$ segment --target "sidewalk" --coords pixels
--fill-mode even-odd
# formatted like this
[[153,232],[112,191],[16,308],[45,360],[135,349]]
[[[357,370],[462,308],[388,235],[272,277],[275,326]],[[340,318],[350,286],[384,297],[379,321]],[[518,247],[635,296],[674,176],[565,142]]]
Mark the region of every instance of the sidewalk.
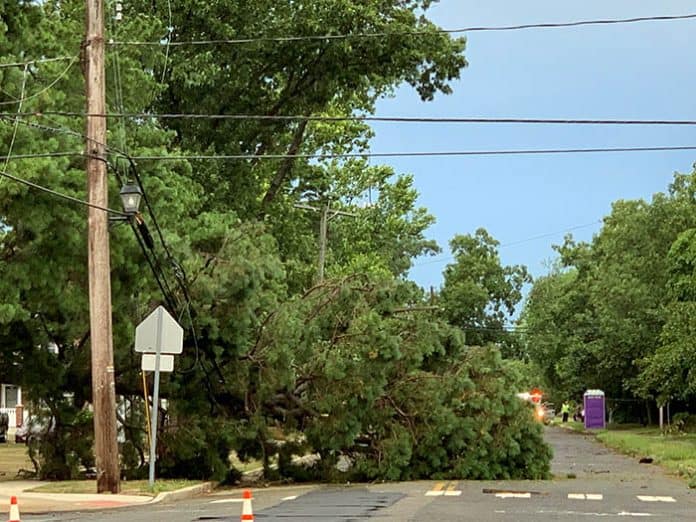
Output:
[[49,482],[32,481],[14,481],[0,482],[0,519],[9,508],[11,496],[17,496],[20,513],[32,514],[116,508],[123,507],[156,503],[166,500],[172,500],[192,497],[209,492],[212,488],[212,483],[206,483],[185,488],[175,491],[161,493],[156,496],[140,495],[100,494],[37,493],[28,491]]

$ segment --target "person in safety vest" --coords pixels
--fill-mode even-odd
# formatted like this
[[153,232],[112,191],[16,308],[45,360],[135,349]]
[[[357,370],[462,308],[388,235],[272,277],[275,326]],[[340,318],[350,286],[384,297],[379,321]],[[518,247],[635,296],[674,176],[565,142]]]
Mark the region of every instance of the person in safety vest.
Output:
[[566,423],[568,420],[569,415],[570,411],[570,404],[567,402],[563,402],[561,410],[562,416],[562,422]]

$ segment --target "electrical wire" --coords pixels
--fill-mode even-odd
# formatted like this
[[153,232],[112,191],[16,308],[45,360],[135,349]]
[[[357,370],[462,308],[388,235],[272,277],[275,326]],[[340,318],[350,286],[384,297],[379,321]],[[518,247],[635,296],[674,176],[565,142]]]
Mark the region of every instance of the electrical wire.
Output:
[[64,57],[45,58],[29,60],[28,61],[11,63],[0,63],[0,69],[12,67],[24,67],[35,64],[40,63],[46,63],[58,61],[72,60],[75,57],[71,56],[62,56]]
[[49,132],[68,135],[80,138],[96,144],[105,148],[107,152],[113,153],[127,159],[130,156],[125,152],[113,146],[108,145],[86,135],[86,134],[75,131],[66,127],[55,127],[26,121],[19,118],[10,118],[0,112],[0,119],[6,120],[29,127]]
[[0,171],[0,176],[4,177],[27,186],[31,188],[36,189],[51,195],[74,203],[93,208],[112,214],[122,216],[128,216],[128,214],[120,211],[97,205],[88,202],[56,191],[29,181],[10,174],[5,171]]
[[168,286],[163,283],[161,270],[158,270],[157,264],[151,257],[150,252],[141,236],[139,231],[134,222],[131,222],[130,224],[140,248],[150,268],[167,305],[173,311],[175,307],[170,294]]
[[597,220],[591,223],[588,223],[571,227],[567,229],[560,231],[543,234],[532,237],[526,239],[514,241],[506,243],[500,245],[500,248],[504,248],[521,244],[529,242],[556,236],[559,234],[564,234],[576,230],[591,227],[604,222],[601,220]]
[[[691,14],[637,17],[618,19],[604,19],[551,23],[537,23],[497,26],[475,26],[452,29],[436,29],[425,31],[383,32],[315,35],[283,36],[257,36],[245,38],[198,40],[171,42],[170,46],[178,46],[195,45],[193,46],[228,44],[235,45],[257,43],[280,43],[304,41],[338,41],[351,39],[420,36],[434,36],[446,34],[453,34],[479,32],[497,32],[536,29],[544,29],[602,25],[628,24],[641,22],[686,20],[696,18],[696,13]],[[164,45],[160,42],[148,41],[113,41],[108,45],[153,46]]]
[[[597,220],[589,223],[573,226],[566,229],[534,236],[527,238],[506,243],[500,244],[498,248],[504,248],[551,237],[554,237],[560,234],[565,234],[580,229],[591,227],[602,223],[602,220]],[[456,259],[456,256],[444,256],[419,263],[414,263],[414,267],[447,262]]]
[[[292,158],[297,159],[339,159],[362,158],[411,157],[475,156],[541,155],[564,154],[639,152],[682,151],[696,150],[696,145],[678,146],[619,147],[601,148],[536,149],[498,150],[440,151],[398,152],[375,153],[371,152],[341,153],[289,154],[270,154],[258,156],[251,154],[220,154],[156,155],[138,155],[126,156],[130,161],[188,161],[211,160],[272,160]],[[47,153],[34,153],[12,156],[11,160],[54,157],[79,156],[90,157],[83,152],[51,152]],[[0,156],[0,160],[6,160],[9,156]]]
[[13,161],[17,160],[30,159],[46,158],[67,157],[88,157],[84,152],[48,152],[46,153],[37,153],[17,154],[10,156],[8,155],[4,156],[0,156],[0,160],[3,161],[7,160],[9,158]]
[[136,161],[176,161],[187,160],[191,161],[204,160],[272,160],[293,158],[297,159],[338,159],[363,158],[414,157],[472,156],[538,155],[598,153],[680,151],[696,150],[696,145],[679,146],[622,147],[553,149],[484,150],[454,151],[387,152],[383,153],[362,152],[350,153],[279,154],[268,154],[259,156],[251,154],[214,154],[168,155],[144,155],[131,157]]
[[[48,91],[54,86],[64,77],[65,77],[75,63],[79,57],[73,57],[67,67],[48,85],[43,88],[39,91],[21,99],[24,101],[35,98]],[[11,105],[17,103],[17,100],[11,101],[0,102],[0,106]]]
[[[189,323],[195,348],[195,361],[191,368],[178,373],[189,373],[200,363],[198,341],[196,331],[191,311],[192,305],[186,273],[181,265],[177,262],[167,244],[154,212],[146,191],[139,174],[136,165],[132,164],[132,172],[137,183],[141,190],[149,214],[167,258],[173,270],[174,276],[181,291],[184,301],[183,305],[188,318]],[[160,270],[163,271],[159,265]]]
[[97,114],[69,111],[43,111],[41,112],[8,113],[0,112],[0,116],[43,117],[47,115],[73,117],[85,117],[90,116],[114,119],[124,118],[131,119],[145,119],[149,118],[164,119],[250,120],[267,121],[298,121],[305,120],[315,122],[375,122],[398,123],[431,123],[454,124],[551,124],[574,125],[665,125],[692,126],[696,125],[696,119],[603,119],[595,118],[591,119],[575,118],[521,118],[471,117],[417,117],[395,116],[327,116],[283,115],[229,114],[164,113],[129,113],[121,112],[117,113]]
[[167,40],[166,44],[164,62],[162,73],[161,82],[159,83],[164,83],[166,76],[166,72],[171,44],[171,42],[173,31],[173,18],[172,11],[171,0],[167,0],[168,12],[168,32],[166,40]]
[[[190,296],[187,286],[185,273],[181,267],[174,259],[165,241],[144,187],[136,168],[128,154],[117,149],[114,150],[130,161],[134,176],[142,192],[148,208],[149,213],[157,230],[160,240],[169,260],[173,267],[175,276],[185,297],[185,310],[188,316],[196,350],[196,365],[198,361],[198,342],[196,335],[191,312],[191,303]],[[142,236],[140,228],[131,223],[136,238],[168,306],[174,311],[178,306],[177,301],[166,278],[160,262],[155,252],[151,241],[146,241]],[[25,121],[16,118],[12,121],[16,124],[20,123],[37,129],[70,135],[98,142],[78,132],[65,128],[52,127]],[[112,170],[119,179],[120,184],[124,184],[123,178],[119,172],[114,166],[109,164]],[[65,155],[64,153],[43,153],[39,156],[44,158],[48,154],[52,157]],[[28,155],[16,156],[12,159],[23,159],[27,157],[38,157],[37,153]],[[104,144],[108,151],[110,148]]]
[[[10,159],[16,139],[17,132],[19,124],[20,119],[16,117],[11,140],[8,151],[7,156],[3,170],[7,170]],[[25,65],[23,71],[23,76],[20,97],[18,101],[18,113],[21,113],[24,97],[26,84],[28,69],[28,65]]]

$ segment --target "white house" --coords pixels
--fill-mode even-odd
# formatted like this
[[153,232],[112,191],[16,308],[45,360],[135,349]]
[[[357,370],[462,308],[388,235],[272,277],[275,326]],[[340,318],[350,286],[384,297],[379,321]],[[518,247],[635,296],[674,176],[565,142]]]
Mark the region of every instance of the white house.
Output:
[[21,426],[24,420],[24,409],[22,405],[22,398],[21,387],[10,384],[1,383],[0,386],[0,413],[7,413],[9,418],[9,428],[15,428]]

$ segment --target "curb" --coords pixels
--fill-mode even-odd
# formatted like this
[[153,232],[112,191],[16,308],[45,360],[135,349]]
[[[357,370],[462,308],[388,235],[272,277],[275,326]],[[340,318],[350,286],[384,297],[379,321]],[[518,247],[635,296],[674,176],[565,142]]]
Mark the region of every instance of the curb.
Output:
[[202,484],[187,487],[178,490],[160,493],[149,502],[146,504],[153,504],[162,502],[179,500],[193,497],[211,492],[216,483],[212,482],[207,482]]

